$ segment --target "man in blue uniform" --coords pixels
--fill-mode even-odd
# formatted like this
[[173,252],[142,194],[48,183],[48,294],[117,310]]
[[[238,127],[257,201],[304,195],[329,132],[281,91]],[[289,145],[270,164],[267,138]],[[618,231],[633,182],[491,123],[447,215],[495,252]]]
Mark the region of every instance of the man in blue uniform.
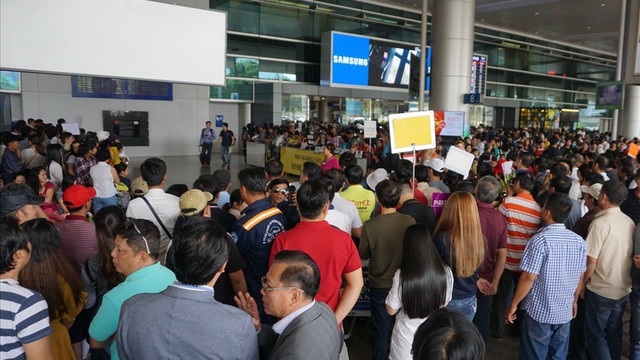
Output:
[[248,205],[243,212],[244,216],[234,225],[232,235],[245,264],[245,276],[249,293],[256,300],[260,314],[261,322],[271,325],[275,322],[272,317],[265,315],[262,299],[260,292],[262,285],[262,277],[267,274],[269,257],[272,243],[277,235],[285,231],[286,221],[285,217],[279,209],[271,204],[265,193],[267,180],[262,169],[258,168],[248,168],[239,172],[238,177],[240,184],[240,192],[243,199]]

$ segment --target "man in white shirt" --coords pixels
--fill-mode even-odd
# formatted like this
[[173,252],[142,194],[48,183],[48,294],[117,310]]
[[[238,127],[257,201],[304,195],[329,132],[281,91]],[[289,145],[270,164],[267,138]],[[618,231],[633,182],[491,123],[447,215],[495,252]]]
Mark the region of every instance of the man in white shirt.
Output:
[[160,250],[158,259],[164,265],[167,250],[170,245],[174,226],[176,220],[180,214],[179,198],[173,195],[164,192],[163,186],[167,179],[166,172],[166,164],[162,159],[153,157],[144,161],[140,167],[141,176],[147,183],[149,190],[145,196],[134,199],[129,203],[126,213],[127,217],[139,219],[145,219],[152,222],[158,227],[161,236],[160,243]]
[[323,177],[331,180],[335,194],[331,203],[333,208],[347,215],[347,218],[350,225],[350,234],[355,238],[359,238],[362,230],[362,222],[358,212],[358,210],[354,203],[341,197],[338,193],[342,192],[345,179],[344,174],[340,169],[330,169],[323,174]]

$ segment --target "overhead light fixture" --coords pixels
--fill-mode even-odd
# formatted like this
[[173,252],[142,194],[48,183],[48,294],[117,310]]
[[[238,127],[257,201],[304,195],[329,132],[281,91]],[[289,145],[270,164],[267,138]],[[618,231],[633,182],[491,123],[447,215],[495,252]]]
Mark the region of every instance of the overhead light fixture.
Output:
[[519,48],[520,48],[520,45],[518,44],[508,42],[504,41],[502,41],[501,44],[508,47]]
[[606,3],[601,3],[600,5],[601,7],[605,7],[606,5]]
[[563,112],[569,112],[576,113],[580,111],[577,109],[566,109],[564,108],[560,110]]
[[590,29],[588,30],[592,29],[592,26],[587,26],[587,29]]
[[534,14],[535,15],[537,16],[541,13],[539,11],[535,11]]

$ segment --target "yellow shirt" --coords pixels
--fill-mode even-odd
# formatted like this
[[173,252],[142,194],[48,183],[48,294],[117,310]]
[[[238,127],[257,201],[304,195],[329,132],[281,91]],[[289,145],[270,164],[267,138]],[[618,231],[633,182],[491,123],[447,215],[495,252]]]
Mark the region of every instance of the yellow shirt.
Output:
[[375,194],[371,191],[358,184],[359,185],[350,185],[347,189],[340,193],[340,196],[345,199],[350,201],[355,204],[362,222],[363,223],[370,219],[371,215],[375,208]]

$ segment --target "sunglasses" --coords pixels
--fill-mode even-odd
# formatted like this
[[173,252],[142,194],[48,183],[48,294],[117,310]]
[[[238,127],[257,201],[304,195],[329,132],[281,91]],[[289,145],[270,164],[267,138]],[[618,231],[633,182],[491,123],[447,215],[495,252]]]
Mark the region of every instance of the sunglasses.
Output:
[[278,194],[279,193],[283,195],[287,195],[289,194],[289,190],[287,188],[279,189],[276,188],[272,189],[272,191],[274,194]]
[[127,218],[126,222],[125,222],[124,226],[126,230],[130,230],[133,228],[142,238],[145,244],[145,246],[147,254],[151,254],[147,239],[146,238],[141,232],[137,226],[132,218]]

